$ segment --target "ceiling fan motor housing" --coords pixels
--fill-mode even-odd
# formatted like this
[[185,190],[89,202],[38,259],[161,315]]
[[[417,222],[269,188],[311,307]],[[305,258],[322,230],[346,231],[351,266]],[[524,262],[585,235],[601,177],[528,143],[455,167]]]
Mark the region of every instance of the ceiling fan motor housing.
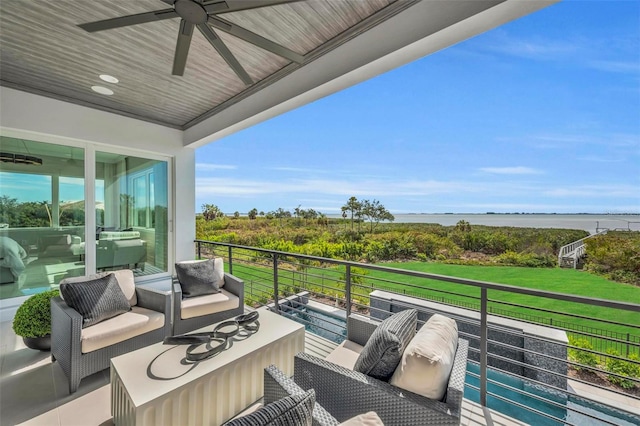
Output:
[[183,19],[187,22],[195,25],[202,24],[206,22],[208,18],[207,12],[200,3],[192,0],[177,0],[174,4],[175,12]]

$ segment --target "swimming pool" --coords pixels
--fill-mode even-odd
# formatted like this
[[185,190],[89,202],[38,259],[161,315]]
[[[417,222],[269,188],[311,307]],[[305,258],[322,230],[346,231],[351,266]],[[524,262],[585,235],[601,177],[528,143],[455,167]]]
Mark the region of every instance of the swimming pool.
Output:
[[[640,426],[640,416],[633,416],[606,406],[591,402],[574,395],[567,395],[530,382],[524,378],[511,376],[489,368],[488,379],[510,387],[515,390],[507,389],[500,385],[489,382],[487,386],[488,392],[498,396],[487,395],[487,407],[491,409],[532,425],[549,426],[562,426],[566,423],[583,426],[595,426],[610,423],[621,426]],[[299,312],[283,313],[287,316],[305,325],[306,330],[340,344],[346,337],[346,320],[342,317],[306,306],[301,308]],[[469,386],[479,387],[479,378],[473,375],[479,375],[479,365],[473,362],[467,362],[466,383],[464,397],[479,404],[479,391]],[[560,422],[520,407],[517,403],[565,421]],[[514,391],[519,390],[539,397],[544,400],[539,400],[531,396]],[[596,419],[580,413],[581,411],[598,418]],[[511,402],[505,401],[497,397],[507,398]]]

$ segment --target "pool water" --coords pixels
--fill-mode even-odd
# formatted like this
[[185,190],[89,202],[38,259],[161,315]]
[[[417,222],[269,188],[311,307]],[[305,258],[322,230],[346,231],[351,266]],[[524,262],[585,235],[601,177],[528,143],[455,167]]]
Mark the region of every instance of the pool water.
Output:
[[[488,369],[488,379],[562,405],[557,406],[511,390],[490,382],[487,384],[488,392],[534,409],[551,416],[562,419],[570,424],[582,426],[595,426],[610,423],[621,426],[640,426],[640,416],[633,416],[583,399],[574,395],[568,395],[557,392],[545,387],[533,384],[525,379],[516,377],[501,373],[492,369]],[[304,324],[306,330],[340,344],[346,337],[346,323],[345,319],[308,307],[300,309],[304,312],[283,313],[288,317]],[[566,422],[559,422],[495,397],[487,395],[487,404],[489,408],[526,423],[538,426],[562,426]],[[479,388],[479,379],[468,373],[479,374],[479,365],[468,361],[467,366],[466,384],[474,386]],[[464,397],[479,404],[479,391],[466,386]],[[585,412],[600,419],[601,421],[577,412]]]
[[[346,339],[346,320],[337,316],[328,315],[327,313],[307,307],[299,309],[303,312],[283,312],[284,315],[292,319],[305,325],[305,329],[317,335],[339,344]],[[311,315],[307,311],[314,311]]]
[[[604,421],[620,426],[635,426],[640,425],[640,416],[632,416],[605,406],[588,401],[574,395],[567,395],[539,385],[531,383],[525,379],[508,375],[489,368],[487,373],[488,379],[539,397],[544,400],[538,400],[534,398],[489,382],[487,386],[488,393],[492,393],[508,399],[554,417],[564,419],[568,424],[583,426],[592,426],[608,424]],[[549,426],[563,426],[566,422],[559,422],[539,414],[526,410],[506,401],[487,395],[487,406],[491,409],[532,425]],[[465,383],[479,388],[479,378],[468,373],[479,374],[480,368],[478,364],[468,361]],[[479,404],[479,391],[466,386],[465,388],[464,397]],[[580,413],[585,412],[600,419],[598,420]],[[548,400],[562,405],[560,407],[544,401]]]

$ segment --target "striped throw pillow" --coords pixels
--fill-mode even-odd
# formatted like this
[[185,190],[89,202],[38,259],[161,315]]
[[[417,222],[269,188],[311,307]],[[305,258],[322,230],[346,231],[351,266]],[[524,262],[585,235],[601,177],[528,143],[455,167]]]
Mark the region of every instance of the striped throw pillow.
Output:
[[69,283],[61,283],[60,288],[64,301],[72,308],[83,316],[82,327],[84,328],[129,311],[131,307],[128,301],[120,287],[114,274],[111,273],[105,276],[84,281]]
[[391,378],[402,358],[403,352],[415,334],[417,323],[417,309],[408,309],[395,314],[382,321],[370,337],[359,356],[354,367],[354,370],[370,376],[380,380],[387,381]]
[[286,397],[269,404],[250,414],[233,420],[224,424],[224,426],[312,426],[312,414],[315,403],[315,391],[312,389],[302,394]]

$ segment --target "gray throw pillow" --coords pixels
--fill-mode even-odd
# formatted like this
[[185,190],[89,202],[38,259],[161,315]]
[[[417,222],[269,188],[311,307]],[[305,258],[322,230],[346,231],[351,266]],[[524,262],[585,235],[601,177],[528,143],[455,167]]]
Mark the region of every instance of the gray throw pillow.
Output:
[[215,276],[214,269],[214,259],[207,259],[209,260],[198,262],[183,262],[175,264],[176,272],[182,291],[182,297],[187,298],[218,293],[220,292],[219,283]]
[[83,316],[82,327],[84,328],[126,312],[130,311],[131,307],[120,287],[114,274],[111,273],[105,276],[72,283],[61,283],[60,288],[64,301],[72,308]]
[[402,358],[403,352],[415,334],[417,323],[417,310],[413,309],[408,309],[395,314],[382,321],[370,337],[359,356],[354,367],[354,370],[383,381],[388,381],[393,375]]
[[315,403],[315,391],[312,389],[302,394],[289,396],[269,404],[250,414],[227,422],[222,426],[312,426],[312,414]]

